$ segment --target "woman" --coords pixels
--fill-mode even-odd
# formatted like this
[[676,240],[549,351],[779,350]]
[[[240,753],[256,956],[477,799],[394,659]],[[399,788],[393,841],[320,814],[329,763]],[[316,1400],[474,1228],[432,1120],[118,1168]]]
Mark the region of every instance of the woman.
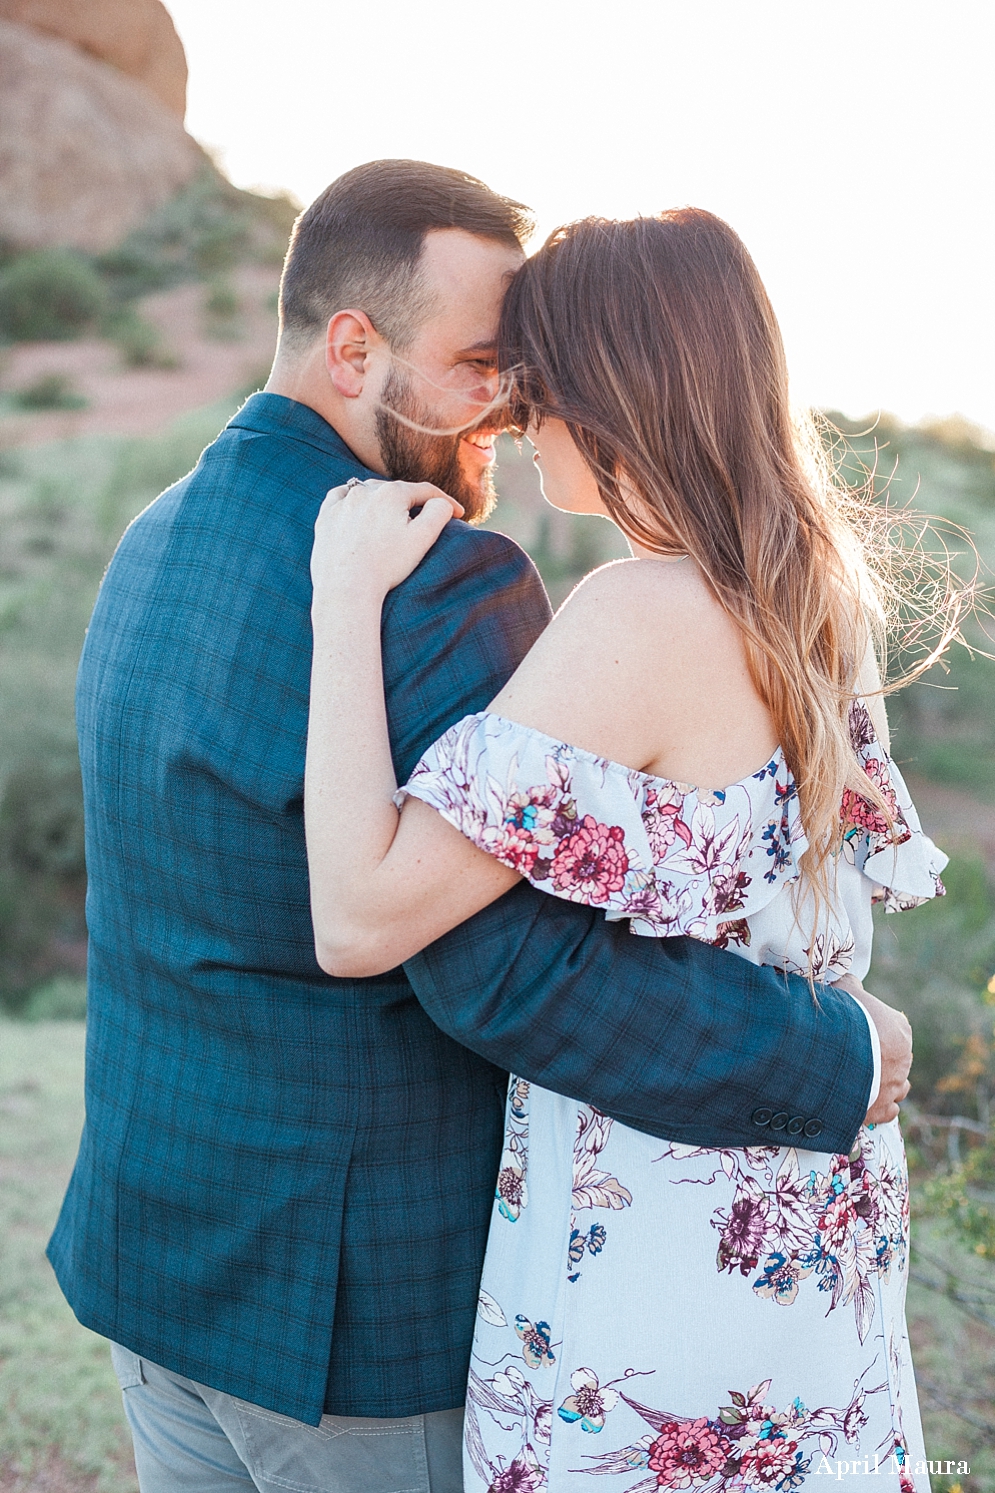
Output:
[[[315,649],[306,810],[317,948],[332,974],[369,974],[394,966],[526,877],[552,895],[594,904],[647,937],[688,934],[823,982],[869,968],[872,897],[903,908],[938,894],[944,858],[925,837],[893,763],[871,639],[881,611],[862,537],[829,484],[810,472],[790,417],[780,332],[754,266],[736,234],[709,213],[686,210],[624,224],[590,220],[558,232],[520,271],[505,302],[500,341],[516,419],[536,446],[546,498],[558,508],[609,515],[629,538],[634,558],[599,569],[579,586],[488,711],[458,723],[430,749],[400,793],[392,775],[380,672],[379,619],[383,596],[416,565],[458,506],[426,486],[368,484],[330,494],[318,522],[313,564]],[[791,1489],[842,1461],[901,1490],[928,1489],[905,1324],[907,1184],[898,1123],[863,1129],[849,1157],[818,1152],[804,1134],[791,1145],[717,1151],[666,1143],[624,1127],[584,1105],[512,1078],[467,1404],[466,1475],[468,1488],[582,1490],[600,1473],[626,1493],[656,1488]]]

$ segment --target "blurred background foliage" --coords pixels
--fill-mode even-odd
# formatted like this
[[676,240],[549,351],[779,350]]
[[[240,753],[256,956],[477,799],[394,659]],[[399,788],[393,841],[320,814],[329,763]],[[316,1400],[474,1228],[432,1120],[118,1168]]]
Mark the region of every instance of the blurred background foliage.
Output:
[[66,247],[20,250],[0,239],[0,339],[11,341],[73,340],[96,326],[115,326],[114,316],[147,294],[193,279],[214,279],[247,262],[280,266],[298,209],[288,196],[267,197],[235,188],[207,160],[183,188],[114,249],[97,255]]
[[[205,310],[215,336],[236,331],[239,299],[231,278],[233,270],[249,265],[280,267],[297,208],[288,196],[269,197],[237,189],[206,159],[188,183],[115,248],[98,255],[63,246],[20,250],[0,238],[0,345],[73,340],[99,334],[117,347],[125,368],[178,367],[177,354],[164,344],[160,329],[141,312],[142,298],[194,280],[205,283]],[[59,375],[49,375],[32,388],[18,390],[13,400],[23,408],[78,408],[82,400]]]
[[[875,957],[867,987],[908,1013],[916,1035],[911,1094],[902,1118],[913,1183],[913,1249],[908,1310],[929,1454],[969,1460],[972,1474],[959,1479],[933,1464],[932,1488],[995,1491],[995,970],[995,663],[990,611],[986,602],[963,629],[971,649],[957,644],[926,676],[888,698],[894,754],[907,777],[926,825],[951,856],[945,897],[903,916],[878,915]],[[989,584],[995,564],[995,454],[985,434],[956,418],[908,427],[885,415],[859,423],[831,410],[827,435],[845,478],[856,486],[871,474],[881,502],[906,515],[913,530],[927,513],[939,520],[930,544],[939,556],[947,550],[965,580],[979,567],[979,584]],[[590,566],[626,553],[624,543],[603,520],[557,513],[537,501],[530,463],[508,444],[501,467],[502,500],[493,523],[517,537],[535,558],[556,603]],[[900,653],[892,661],[895,673],[915,660]]]
[[[9,1122],[7,1160],[16,1184],[2,1205],[15,1236],[33,1241],[13,1261],[0,1365],[17,1409],[0,1435],[0,1466],[42,1467],[54,1446],[79,1487],[129,1488],[112,1382],[89,1335],[79,1336],[40,1255],[79,1132],[79,1097],[69,1077],[81,1058],[85,952],[83,825],[72,706],[76,662],[101,576],[124,528],[160,491],[186,473],[238,404],[266,375],[219,403],[194,410],[154,436],[90,435],[36,444],[5,444],[3,416],[12,396],[0,396],[0,1007],[6,1068],[0,1076],[0,1106]],[[917,1036],[913,1089],[904,1124],[914,1174],[917,1219],[910,1305],[929,1446],[972,1463],[961,1493],[994,1493],[995,1471],[995,1164],[991,1127],[995,1085],[995,668],[981,623],[970,623],[966,634],[979,651],[955,647],[944,664],[890,701],[895,751],[930,828],[952,854],[947,897],[910,915],[881,919],[870,987],[908,1012]],[[131,368],[168,368],[170,354],[142,312],[142,296],[187,281],[200,282],[211,336],[230,337],[240,309],[231,273],[240,265],[278,262],[294,211],[288,203],[236,192],[207,168],[113,253],[89,256],[64,250],[0,254],[0,333],[10,341],[102,335]],[[881,417],[872,428],[831,415],[845,439],[844,467],[854,482],[872,465],[881,495],[970,530],[985,566],[995,566],[995,458],[983,435],[957,419],[911,428]],[[556,604],[589,568],[626,553],[624,542],[604,520],[559,514],[542,503],[529,455],[503,437],[498,474],[501,501],[491,524],[515,537],[533,556]],[[86,398],[50,373],[19,395],[21,408],[70,409]],[[23,1372],[38,1343],[49,1343],[57,1393],[30,1390]],[[69,1372],[100,1379],[86,1403],[64,1380]],[[969,547],[952,537],[959,564],[972,564]],[[937,1473],[934,1488],[950,1488],[957,1479]],[[77,1421],[53,1408],[60,1395]]]
[[[82,970],[84,871],[80,787],[75,752],[72,698],[77,657],[101,575],[125,526],[158,492],[184,474],[238,403],[238,393],[227,402],[188,414],[165,433],[150,437],[92,436],[30,448],[0,449],[0,987],[0,1004],[14,1014],[28,1009],[36,990]],[[956,645],[942,666],[889,700],[897,758],[916,785],[935,786],[953,799],[973,829],[990,825],[988,839],[958,829],[953,836],[949,897],[908,917],[882,919],[873,984],[907,1009],[917,1025],[913,1100],[927,1112],[987,1120],[984,1078],[970,1090],[950,1087],[964,1055],[991,1037],[992,1010],[984,1004],[985,985],[995,971],[995,915],[989,858],[995,851],[995,663]],[[836,414],[834,421],[847,435],[856,464],[875,460],[891,499],[962,525],[973,534],[984,562],[995,563],[995,456],[961,423],[911,429],[881,420],[869,438]],[[626,552],[623,540],[605,520],[561,514],[542,503],[528,455],[504,437],[498,472],[501,502],[491,524],[512,534],[532,554],[556,603],[590,567]],[[197,254],[171,256],[203,205],[196,194],[165,238],[171,252],[163,273],[199,273]],[[240,217],[224,234],[207,212],[207,244],[246,242]],[[977,622],[969,624],[969,637],[990,647]]]

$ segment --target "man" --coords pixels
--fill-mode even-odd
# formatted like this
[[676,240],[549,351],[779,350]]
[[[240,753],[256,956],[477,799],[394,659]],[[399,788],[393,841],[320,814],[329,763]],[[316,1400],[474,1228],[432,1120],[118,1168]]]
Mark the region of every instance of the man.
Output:
[[[521,886],[399,970],[367,980],[328,979],[314,962],[302,814],[310,649],[308,565],[315,514],[328,487],[376,473],[437,482],[477,515],[489,505],[497,314],[529,225],[525,211],[462,174],[410,161],[374,162],[337,180],[298,222],[282,281],[280,342],[272,376],[185,478],[142,514],[123,539],[102,587],[80,665],[78,715],[87,809],[90,949],[86,1131],[49,1255],[79,1320],[112,1339],[143,1491],[265,1489],[456,1493],[460,1485],[460,1414],[479,1274],[501,1142],[503,1092],[508,1068],[659,1136],[739,1146],[801,1134],[847,1150],[875,1089],[874,1024],[845,992],[809,988],[693,940],[638,940],[597,913]],[[530,561],[505,537],[455,522],[384,610],[383,638],[388,711],[399,780],[446,726],[488,703],[549,619],[547,600]],[[881,1031],[881,1084],[871,1118],[888,1119],[905,1091],[911,1048],[903,1018],[865,996]]]

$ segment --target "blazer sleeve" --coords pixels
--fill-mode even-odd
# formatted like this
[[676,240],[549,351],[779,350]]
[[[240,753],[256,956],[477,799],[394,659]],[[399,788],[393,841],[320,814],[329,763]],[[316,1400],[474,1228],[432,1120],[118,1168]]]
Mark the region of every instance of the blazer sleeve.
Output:
[[[524,883],[408,961],[404,968],[422,1008],[448,1035],[500,1067],[594,1107],[641,1131],[693,1145],[736,1146],[794,1143],[820,1150],[848,1151],[866,1112],[873,1074],[871,1042],[863,1008],[843,991],[809,984],[696,940],[639,938],[595,909],[557,899]],[[387,599],[382,631],[388,716],[398,780],[403,783],[426,748],[455,721],[488,705],[550,618],[548,602],[537,572],[522,551],[504,536],[451,523],[419,569]]]

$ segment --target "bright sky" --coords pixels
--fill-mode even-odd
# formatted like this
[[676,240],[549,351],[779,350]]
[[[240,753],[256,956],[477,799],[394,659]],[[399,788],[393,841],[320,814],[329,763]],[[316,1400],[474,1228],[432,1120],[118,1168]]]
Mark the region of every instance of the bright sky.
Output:
[[690,202],[720,213],[740,232],[758,262],[784,329],[796,398],[859,416],[882,407],[910,420],[957,411],[995,432],[995,295],[992,242],[995,225],[995,7],[990,0],[616,0],[534,0],[501,5],[445,0],[166,0],[186,48],[190,70],[188,129],[214,150],[237,185],[288,188],[305,203],[354,163],[385,156],[415,157],[461,167],[537,209],[542,231],[589,212],[620,217]]

